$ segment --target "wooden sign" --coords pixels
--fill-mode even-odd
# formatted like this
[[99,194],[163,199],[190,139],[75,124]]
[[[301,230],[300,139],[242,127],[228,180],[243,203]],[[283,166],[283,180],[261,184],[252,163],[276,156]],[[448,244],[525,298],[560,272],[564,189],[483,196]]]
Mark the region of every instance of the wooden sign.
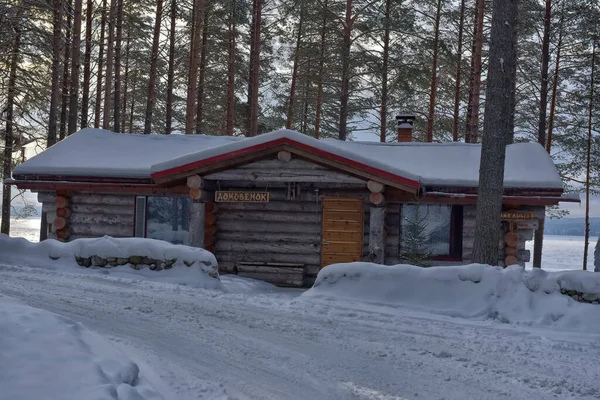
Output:
[[507,212],[502,212],[501,215],[501,219],[504,220],[524,220],[533,219],[534,217],[534,212],[530,211],[511,211]]
[[270,192],[251,192],[229,191],[215,191],[215,202],[270,202]]

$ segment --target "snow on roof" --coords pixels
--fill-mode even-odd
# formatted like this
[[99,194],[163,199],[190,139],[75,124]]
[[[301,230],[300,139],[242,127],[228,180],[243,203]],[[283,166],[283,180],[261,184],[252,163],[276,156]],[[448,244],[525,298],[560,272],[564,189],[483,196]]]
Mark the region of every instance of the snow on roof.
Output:
[[[198,135],[153,135],[121,134],[87,127],[15,168],[14,173],[15,177],[30,175],[46,175],[121,178],[148,178],[155,174],[186,165],[255,146],[261,146],[282,139],[350,160],[359,164],[431,186],[477,187],[478,183],[481,146],[477,144],[453,143],[389,143],[340,141],[332,139],[318,140],[291,130],[280,130],[250,138]],[[536,143],[515,143],[507,146],[505,174],[505,188],[562,189],[562,181],[552,160],[543,147]]]

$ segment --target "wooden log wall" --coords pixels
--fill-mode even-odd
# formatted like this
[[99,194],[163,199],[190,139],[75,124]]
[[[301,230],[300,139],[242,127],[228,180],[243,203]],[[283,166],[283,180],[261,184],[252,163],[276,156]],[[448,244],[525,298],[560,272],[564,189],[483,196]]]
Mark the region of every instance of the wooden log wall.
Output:
[[[69,241],[80,238],[92,238],[107,235],[115,237],[132,237],[134,224],[134,205],[135,197],[131,195],[125,195],[86,193],[73,193],[70,197],[70,232]],[[48,238],[57,238],[57,229],[54,223],[56,218],[56,194],[52,192],[39,192],[38,201],[42,203],[43,211],[47,212],[49,227]]]

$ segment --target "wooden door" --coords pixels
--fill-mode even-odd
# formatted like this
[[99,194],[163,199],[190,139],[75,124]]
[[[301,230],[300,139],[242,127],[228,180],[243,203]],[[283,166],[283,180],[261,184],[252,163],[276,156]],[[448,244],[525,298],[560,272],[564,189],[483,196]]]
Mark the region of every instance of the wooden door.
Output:
[[361,200],[354,199],[324,198],[323,202],[322,225],[322,241],[321,268],[331,264],[338,263],[358,261],[362,261],[363,231],[363,205]]

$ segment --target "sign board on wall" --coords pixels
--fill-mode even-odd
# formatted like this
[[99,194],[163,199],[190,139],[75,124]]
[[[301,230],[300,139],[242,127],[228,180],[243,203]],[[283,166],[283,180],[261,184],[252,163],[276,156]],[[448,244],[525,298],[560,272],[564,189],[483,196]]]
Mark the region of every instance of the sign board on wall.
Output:
[[534,212],[530,211],[509,211],[507,212],[502,212],[501,215],[501,219],[504,220],[525,220],[534,219]]
[[270,192],[253,192],[231,191],[215,191],[215,202],[270,202]]

